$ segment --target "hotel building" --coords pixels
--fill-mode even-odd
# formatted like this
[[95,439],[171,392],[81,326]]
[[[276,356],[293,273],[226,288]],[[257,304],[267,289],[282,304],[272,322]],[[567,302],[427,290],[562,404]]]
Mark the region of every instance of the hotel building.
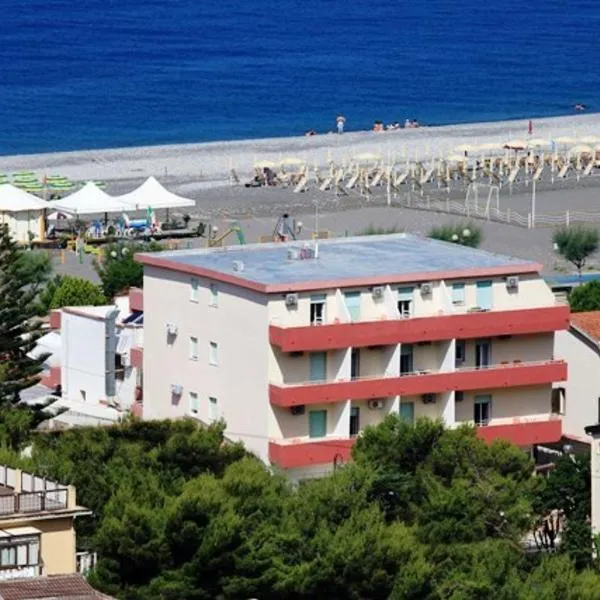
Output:
[[407,234],[321,240],[317,247],[301,242],[192,250],[137,255],[144,266],[144,418],[169,418],[189,416],[206,423],[223,417],[229,439],[239,440],[269,464],[285,470],[294,478],[311,477],[348,458],[354,441],[365,426],[380,422],[389,414],[398,414],[410,422],[422,416],[443,419],[448,426],[472,422],[483,439],[506,438],[525,448],[561,439],[561,415],[552,412],[552,385],[567,378],[566,362],[553,359],[554,331],[568,328],[569,307],[558,303],[541,276],[539,264]]

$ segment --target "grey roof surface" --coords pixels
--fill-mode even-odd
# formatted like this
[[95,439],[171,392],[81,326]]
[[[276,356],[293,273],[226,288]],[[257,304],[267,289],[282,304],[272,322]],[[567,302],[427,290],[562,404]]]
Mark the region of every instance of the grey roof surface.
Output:
[[[510,266],[531,265],[532,262],[426,238],[405,234],[320,240],[318,246],[318,259],[289,260],[288,249],[301,250],[308,242],[279,243],[161,252],[152,256],[183,265],[208,269],[265,285],[276,284],[295,284],[305,282],[352,279],[382,276],[469,270]],[[241,261],[244,269],[235,271],[233,261]]]

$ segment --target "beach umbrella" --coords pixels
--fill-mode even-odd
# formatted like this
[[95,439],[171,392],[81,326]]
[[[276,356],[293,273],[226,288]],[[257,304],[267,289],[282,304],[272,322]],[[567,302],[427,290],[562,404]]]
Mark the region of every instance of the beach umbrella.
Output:
[[106,188],[106,184],[104,181],[100,180],[95,180],[93,181],[97,187],[101,189],[105,189]]
[[573,147],[569,150],[569,154],[575,155],[586,154],[590,154],[593,152],[593,148],[587,145],[580,144]]
[[17,178],[22,177],[35,177],[35,173],[32,171],[20,171],[12,173],[12,176]]
[[458,146],[454,148],[454,152],[466,153],[470,152],[476,149],[475,145],[469,143],[465,143]]
[[591,135],[581,138],[579,141],[581,144],[592,145],[592,146],[599,143],[600,141],[600,137]]
[[554,140],[557,144],[566,145],[572,144],[576,144],[578,140],[575,138],[568,136],[560,136],[554,139]]
[[67,212],[63,211],[54,211],[47,216],[48,221],[68,220],[74,218],[72,217],[74,216]]
[[285,166],[302,168],[305,165],[306,161],[300,158],[294,157],[285,157],[280,162],[280,166],[285,167]]
[[525,140],[519,139],[514,139],[509,141],[503,146],[506,148],[516,150],[521,150],[525,148],[528,144]]
[[261,160],[263,161],[258,161],[254,163],[254,167],[257,168],[261,169],[266,168],[275,168],[275,163],[271,161],[265,160]]
[[457,154],[451,154],[445,158],[449,162],[460,162],[462,163],[467,162],[467,158],[463,155]]
[[552,141],[547,139],[541,138],[533,138],[527,141],[528,148],[529,147],[541,147],[550,146],[552,145]]
[[29,192],[43,192],[45,188],[41,182],[37,181],[24,184],[20,184],[16,183],[15,186]]
[[373,153],[363,153],[354,156],[354,160],[360,163],[377,162],[383,159],[380,155]]

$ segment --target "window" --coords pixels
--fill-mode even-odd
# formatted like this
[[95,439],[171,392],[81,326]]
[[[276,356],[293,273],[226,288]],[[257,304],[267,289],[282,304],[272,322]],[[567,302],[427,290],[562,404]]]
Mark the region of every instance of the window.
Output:
[[209,350],[209,364],[216,366],[218,365],[218,344],[215,342],[211,341],[210,343]]
[[360,320],[360,312],[361,292],[348,292],[344,294],[346,306],[352,323]]
[[199,298],[199,280],[196,278],[191,278],[190,299],[190,301],[194,302],[198,302]]
[[453,283],[452,286],[452,299],[453,305],[457,306],[461,306],[465,304],[465,283]]
[[[565,388],[561,387],[552,389],[551,400],[551,412],[555,414],[564,414],[565,410]],[[600,397],[598,400],[598,421],[600,424]]]
[[482,310],[490,310],[492,307],[492,281],[479,281],[476,285],[476,306]]
[[360,407],[351,407],[350,416],[350,429],[349,433],[351,437],[357,436],[360,430]]
[[401,318],[406,318],[412,316],[413,300],[413,296],[414,288],[410,287],[404,287],[398,289],[398,308],[399,314]]
[[208,410],[209,417],[209,421],[215,421],[219,419],[219,415],[218,402],[216,397],[209,397],[209,412]]
[[325,312],[326,294],[319,294],[311,296],[310,301],[310,321],[311,325],[322,325],[325,321]]
[[413,346],[410,344],[401,344],[400,369],[400,374],[405,374],[413,372]]
[[191,414],[196,415],[198,415],[199,409],[199,403],[198,394],[194,392],[190,392],[189,395],[189,401],[190,405],[189,409]]
[[457,367],[463,364],[465,360],[466,354],[466,345],[464,340],[456,340],[455,359],[455,366]]
[[218,307],[218,288],[216,284],[211,284],[210,287],[210,303],[209,305],[213,307]]
[[190,337],[190,359],[193,360],[197,360],[198,358],[198,339],[195,337]]
[[404,421],[411,424],[414,423],[414,402],[400,402],[400,418]]
[[464,391],[455,391],[455,402],[462,402],[464,399]]
[[309,366],[309,377],[310,381],[325,381],[327,377],[327,356],[325,352],[316,352],[310,353]]
[[0,541],[0,570],[18,567],[36,566],[39,565],[39,536],[29,536],[27,537],[13,537],[5,538]]
[[475,396],[474,403],[474,421],[476,426],[484,426],[488,425],[491,418],[491,395],[483,395],[481,396]]
[[476,368],[484,368],[490,366],[491,362],[491,342],[488,340],[480,340],[476,342],[475,351],[475,358]]
[[124,381],[125,369],[123,362],[122,355],[118,353],[115,353],[115,379],[119,381]]
[[354,347],[351,351],[351,379],[357,379],[360,374],[360,349]]
[[327,410],[313,410],[309,412],[309,437],[314,438],[325,437],[327,428]]

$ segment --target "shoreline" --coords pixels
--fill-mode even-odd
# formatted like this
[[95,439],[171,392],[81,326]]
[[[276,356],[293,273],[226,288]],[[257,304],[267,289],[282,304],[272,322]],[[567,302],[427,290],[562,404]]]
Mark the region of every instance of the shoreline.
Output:
[[[379,133],[370,131],[350,132],[340,135],[332,133],[309,136],[252,139],[184,144],[130,147],[98,150],[80,150],[65,152],[0,156],[0,171],[8,173],[25,169],[34,171],[40,176],[58,173],[75,180],[98,179],[121,185],[142,180],[152,175],[176,191],[178,185],[184,184],[190,190],[228,185],[231,168],[235,169],[242,182],[252,174],[254,163],[259,160],[277,161],[286,156],[300,157],[312,166],[325,166],[329,158],[341,162],[357,154],[368,152],[379,154],[385,159],[393,158],[398,162],[409,160],[422,160],[448,154],[460,144],[468,143],[505,142],[513,138],[527,139],[529,119],[435,126],[396,130]],[[582,137],[592,135],[600,136],[600,112],[557,117],[547,117],[533,120],[533,137],[553,138],[560,136]]]

